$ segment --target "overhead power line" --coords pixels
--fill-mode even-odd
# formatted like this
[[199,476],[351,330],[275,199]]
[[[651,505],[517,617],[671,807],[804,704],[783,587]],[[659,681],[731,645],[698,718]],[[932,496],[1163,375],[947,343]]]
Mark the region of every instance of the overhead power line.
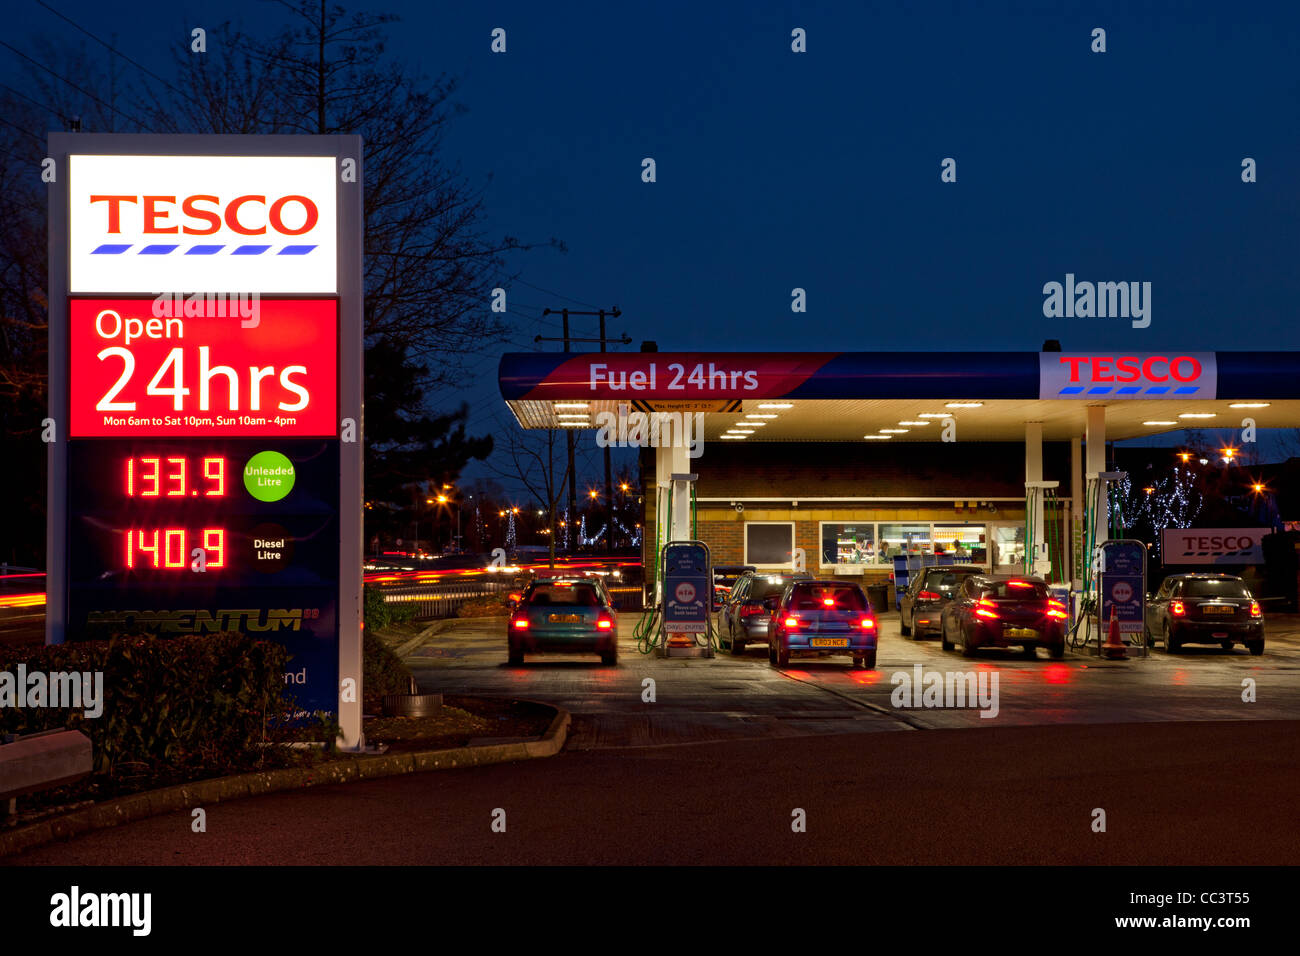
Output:
[[77,84],[39,62],[5,41],[0,40],[0,46],[4,47],[23,59],[56,78],[113,112],[129,120],[147,131],[153,132],[148,126],[129,114],[120,110],[81,87]]
[[71,25],[84,34],[99,43],[111,52],[121,57],[144,73],[160,82],[179,95],[183,95],[180,90],[173,86],[165,79],[154,73],[134,59],[100,38],[42,0],[35,0],[38,4]]

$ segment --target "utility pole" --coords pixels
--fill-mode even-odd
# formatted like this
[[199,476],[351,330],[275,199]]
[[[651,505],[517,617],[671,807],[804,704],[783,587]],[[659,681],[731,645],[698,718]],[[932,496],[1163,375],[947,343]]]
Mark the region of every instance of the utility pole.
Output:
[[[570,353],[570,342],[599,342],[602,354],[606,351],[607,338],[605,328],[605,316],[617,318],[623,314],[616,305],[612,310],[584,311],[565,309],[558,310],[544,309],[543,316],[559,313],[563,320],[563,340],[537,335],[534,342],[551,341],[564,341],[564,353]],[[568,487],[569,521],[565,524],[566,538],[570,527],[578,527],[576,520],[577,502],[574,460],[574,433],[570,428],[566,433],[568,464]],[[607,516],[606,537],[606,550],[609,554],[613,550],[612,538],[614,523],[614,508],[609,447],[604,447],[604,481]],[[570,336],[569,319],[570,315],[598,316],[600,321],[600,335],[598,339],[584,338],[574,338]],[[630,344],[631,340],[625,333],[616,341],[622,344]]]
[[[604,490],[607,518],[605,534],[606,554],[612,556],[613,548],[614,514],[614,504],[612,488],[610,450],[607,443],[603,449],[604,481]],[[599,321],[600,349],[601,353],[606,353],[606,339],[605,310],[599,310]]]

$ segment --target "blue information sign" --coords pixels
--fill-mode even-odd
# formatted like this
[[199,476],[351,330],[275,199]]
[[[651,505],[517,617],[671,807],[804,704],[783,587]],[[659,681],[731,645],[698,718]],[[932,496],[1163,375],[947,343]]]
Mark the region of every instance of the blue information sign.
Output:
[[1103,542],[1103,566],[1100,576],[1100,623],[1104,634],[1114,609],[1121,634],[1142,634],[1144,630],[1146,565],[1147,561],[1146,548],[1143,542],[1131,539],[1118,539]]
[[712,589],[708,547],[702,542],[671,542],[665,546],[663,557],[664,631],[668,633],[707,633]]

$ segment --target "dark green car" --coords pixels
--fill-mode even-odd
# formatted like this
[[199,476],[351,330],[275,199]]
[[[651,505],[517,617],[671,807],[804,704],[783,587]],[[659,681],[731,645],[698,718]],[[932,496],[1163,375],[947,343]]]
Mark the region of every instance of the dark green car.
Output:
[[598,653],[605,665],[617,664],[617,617],[608,593],[599,580],[576,578],[547,579],[534,579],[523,593],[508,621],[508,660],[510,664],[521,664],[525,653]]

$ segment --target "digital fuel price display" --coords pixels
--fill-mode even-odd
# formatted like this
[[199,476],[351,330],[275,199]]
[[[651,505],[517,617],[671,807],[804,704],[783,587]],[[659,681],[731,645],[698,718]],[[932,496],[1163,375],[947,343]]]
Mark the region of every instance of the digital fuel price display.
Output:
[[334,439],[176,439],[74,440],[69,447],[69,533],[75,544],[69,552],[70,636],[88,638],[135,630],[165,634],[202,634],[230,630],[271,633],[291,650],[290,675],[303,675],[303,687],[290,690],[307,709],[329,709],[337,669],[336,646],[338,571],[338,442]]

